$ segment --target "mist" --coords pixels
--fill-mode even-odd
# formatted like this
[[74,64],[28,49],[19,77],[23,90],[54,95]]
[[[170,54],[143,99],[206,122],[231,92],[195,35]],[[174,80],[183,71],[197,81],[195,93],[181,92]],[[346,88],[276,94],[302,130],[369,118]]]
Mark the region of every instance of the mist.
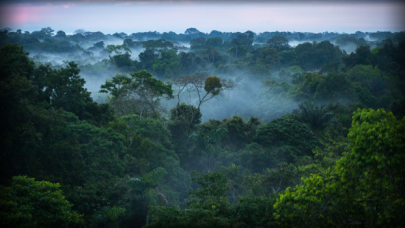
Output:
[[[100,86],[113,77],[117,72],[125,74],[140,70],[141,62],[139,55],[147,50],[143,44],[152,40],[156,41],[166,36],[168,33],[134,33],[130,35],[117,32],[113,35],[107,34],[97,38],[92,35],[97,33],[81,31],[85,36],[77,40],[77,35],[66,35],[69,40],[70,48],[68,52],[59,51],[30,44],[26,45],[26,50],[30,52],[30,57],[38,64],[45,64],[57,69],[63,67],[69,62],[76,62],[81,71],[80,76],[86,80],[85,88],[90,91],[94,100],[99,103],[107,103],[108,99],[106,93],[99,93]],[[210,75],[215,75],[221,78],[233,80],[235,84],[234,88],[223,93],[214,99],[202,105],[201,109],[203,122],[213,119],[220,119],[229,118],[235,115],[240,116],[247,120],[251,117],[256,117],[263,121],[267,122],[279,117],[296,109],[299,103],[286,94],[278,94],[276,99],[268,99],[264,93],[271,94],[271,90],[263,88],[263,80],[273,80],[279,83],[286,82],[291,83],[292,77],[280,77],[279,73],[282,68],[292,67],[291,63],[281,64],[274,68],[267,69],[267,73],[256,74],[247,68],[241,70],[231,64],[227,69],[227,73],[221,73],[218,63],[213,64],[208,61],[194,71]],[[298,46],[307,43],[318,43],[326,41],[348,54],[354,53],[359,46],[367,45],[372,49],[380,45],[381,40],[390,36],[396,39],[398,33],[359,33],[354,34],[342,33],[305,33],[275,32],[255,33],[255,39],[253,43],[258,50],[267,47],[265,40],[281,34],[288,39],[288,45],[292,50]],[[209,40],[213,35],[202,33],[198,34],[177,34],[170,31],[169,46],[160,50],[171,50],[178,55],[182,52],[187,53],[195,53],[198,57],[202,53],[189,45],[194,41],[184,41],[185,37],[192,36],[187,39],[195,39],[199,36],[206,36]],[[125,46],[125,40],[130,40],[134,46],[127,46],[130,61],[134,62],[138,67],[130,66],[122,67],[113,63],[111,58],[115,53],[108,53],[106,49],[109,45],[116,46]],[[182,92],[180,101],[190,105],[196,105],[198,95],[194,93],[189,94]],[[167,112],[178,103],[177,99],[168,100],[162,100],[162,105]],[[152,68],[151,73],[157,78],[163,81],[171,80],[185,74],[166,77],[156,74]],[[60,38],[41,38],[43,44],[55,42],[62,42]],[[224,33],[224,42],[240,33]],[[220,55],[232,61],[227,54],[226,49],[218,49]],[[321,67],[316,68],[306,70],[319,71]],[[95,46],[100,42],[104,43],[101,47]],[[162,55],[156,51],[158,60]]]

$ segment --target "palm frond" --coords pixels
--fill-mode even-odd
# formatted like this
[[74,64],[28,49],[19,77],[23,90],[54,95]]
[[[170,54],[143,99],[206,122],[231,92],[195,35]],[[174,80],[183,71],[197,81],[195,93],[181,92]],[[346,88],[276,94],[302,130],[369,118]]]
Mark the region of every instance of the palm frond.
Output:
[[333,118],[333,114],[326,105],[316,106],[310,101],[307,101],[300,104],[299,105],[299,110],[294,110],[294,113],[299,121],[308,125],[314,134],[316,134],[321,131],[331,122]]
[[160,167],[157,168],[153,170],[153,171],[149,173],[145,179],[145,180],[150,186],[154,186],[158,184],[158,183],[163,177],[167,172],[164,168]]
[[123,213],[125,213],[126,210],[124,208],[113,206],[115,207],[113,207],[109,210],[107,214],[108,218],[112,221],[114,221],[120,217]]

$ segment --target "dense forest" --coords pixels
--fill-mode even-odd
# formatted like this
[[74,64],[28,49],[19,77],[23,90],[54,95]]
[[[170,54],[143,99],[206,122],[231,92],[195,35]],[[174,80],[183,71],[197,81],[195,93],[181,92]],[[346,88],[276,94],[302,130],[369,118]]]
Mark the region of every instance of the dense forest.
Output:
[[223,227],[399,227],[405,226],[405,60],[405,32],[357,32],[353,34],[332,33],[266,32],[257,34],[251,31],[233,33],[214,31],[208,34],[189,27],[183,34],[150,32],[128,34],[122,33],[108,34],[78,30],[72,35],[47,27],[31,33],[7,28],[0,31],[0,116],[1,120],[0,143],[0,222],[2,227],[182,227],[186,228]]

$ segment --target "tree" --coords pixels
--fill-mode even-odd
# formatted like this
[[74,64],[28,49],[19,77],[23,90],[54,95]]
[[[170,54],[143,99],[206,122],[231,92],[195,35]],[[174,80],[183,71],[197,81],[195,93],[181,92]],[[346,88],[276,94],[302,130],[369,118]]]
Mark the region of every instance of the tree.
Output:
[[[113,57],[109,56],[111,61],[111,62],[115,63],[118,67],[122,67],[124,66],[128,67],[131,66],[130,54],[128,54],[133,52],[126,46],[122,45],[108,45],[106,49],[108,53],[110,53],[114,52],[115,54]],[[124,50],[126,54],[122,54],[121,50]]]
[[222,173],[218,171],[205,174],[193,172],[194,177],[191,179],[196,181],[202,187],[190,193],[192,199],[188,204],[189,208],[184,210],[173,207],[152,207],[151,213],[152,217],[152,221],[146,228],[160,227],[181,228],[186,228],[233,227],[277,227],[272,214],[273,210],[272,206],[274,201],[273,197],[266,197],[262,196],[256,197],[240,197],[235,204],[230,204],[226,194],[230,191],[231,181]]
[[114,52],[116,55],[120,55],[122,54],[121,50],[123,50],[127,53],[132,53],[132,52],[127,46],[121,45],[108,45],[107,47],[107,51],[110,53]]
[[37,94],[39,95],[40,101],[45,101],[51,107],[57,109],[62,108],[66,111],[76,114],[80,120],[86,120],[95,124],[105,124],[113,118],[113,114],[111,109],[108,105],[104,104],[99,105],[94,102],[86,88],[84,88],[85,80],[79,76],[80,71],[74,62],[69,62],[66,67],[58,69],[53,69],[49,66],[44,66],[42,65],[35,69],[34,76],[32,79],[37,88]]
[[208,172],[211,172],[211,160],[217,156],[219,151],[219,146],[220,146],[219,142],[221,141],[223,136],[227,130],[224,128],[220,128],[216,129],[213,129],[208,132],[204,132],[203,130],[198,130],[198,131],[191,134],[190,137],[194,140],[195,144],[196,154],[201,156],[201,155],[206,157],[206,168]]
[[276,49],[279,52],[286,50],[292,49],[288,43],[289,42],[285,37],[279,36],[275,36],[273,37],[267,41],[267,45],[272,48]]
[[14,29],[7,27],[0,30],[3,32],[4,32],[8,33],[14,31],[12,30]]
[[316,91],[313,97],[316,100],[321,102],[334,101],[338,101],[345,102],[349,101],[353,102],[357,101],[358,95],[357,97],[355,85],[348,78],[347,74],[341,72],[339,73],[335,72],[331,72],[322,80],[321,80],[316,88]]
[[403,176],[405,157],[403,152],[405,145],[405,137],[402,133],[405,129],[405,119],[397,121],[392,113],[387,113],[383,110],[359,109],[353,115],[352,127],[348,135],[349,141],[349,151],[345,152],[333,168],[329,168],[302,180],[301,184],[293,188],[288,188],[277,200],[274,206],[275,210],[275,218],[282,224],[299,227],[307,226],[312,227],[328,224],[333,227],[339,227],[356,225],[365,226],[401,226],[405,224],[404,191],[405,183]]
[[49,27],[45,28],[42,28],[41,31],[42,32],[46,33],[44,34],[48,36],[53,36],[54,32],[53,34],[54,30]]
[[279,56],[277,51],[273,48],[263,48],[259,53],[256,60],[259,64],[263,64],[264,65],[268,68],[275,68],[279,66],[280,64]]
[[206,39],[203,37],[197,37],[199,38],[192,39],[190,42],[191,47],[190,45],[191,50],[197,50],[206,48]]
[[296,54],[294,50],[286,50],[279,52],[279,54],[280,64],[285,67],[290,67],[294,65],[295,64]]
[[332,121],[333,115],[331,111],[331,106],[322,105],[320,106],[315,106],[311,101],[307,101],[299,104],[299,109],[294,111],[293,113],[295,114],[297,118],[300,122],[308,125],[312,131],[314,135],[318,135],[322,130],[326,128],[328,124]]
[[156,59],[153,63],[152,68],[156,75],[162,77],[167,78],[171,78],[178,75],[180,72],[180,64],[178,60],[179,60],[177,55],[176,52],[172,51],[173,50],[169,50],[167,51],[161,51],[160,56],[161,54],[161,58]]
[[110,93],[113,99],[110,102],[120,115],[125,115],[139,113],[141,117],[144,115],[148,117],[152,116],[156,118],[160,118],[160,113],[162,108],[160,105],[160,98],[166,98],[168,99],[173,98],[172,84],[167,84],[157,79],[153,78],[151,74],[145,71],[136,72],[130,73],[131,77],[117,73],[111,80],[107,80],[105,84],[101,85],[101,89],[100,92],[105,93]]
[[[168,202],[165,195],[159,190],[158,186],[159,182],[163,176],[168,172],[163,168],[160,167],[155,169],[143,177],[141,178],[132,178],[127,181],[127,185],[131,187],[133,190],[135,192],[142,195],[142,198],[146,207],[154,206],[159,205],[159,199],[164,201],[168,206]],[[147,212],[146,222],[147,226],[149,222],[149,215]]]
[[172,207],[173,208],[165,207],[153,207],[151,211],[152,217],[152,222],[147,226],[148,228],[155,227],[179,227],[184,228],[189,227],[193,228],[202,227],[206,228],[211,227],[230,227],[230,218],[229,204],[225,193],[229,188],[227,185],[227,179],[223,174],[218,171],[206,174],[198,173],[194,173],[195,177],[191,179],[196,181],[200,184],[202,188],[190,193],[193,199],[188,204],[191,209],[182,210]]
[[135,47],[135,44],[132,39],[126,39],[123,41],[123,45],[127,47],[133,47],[131,48]]
[[228,53],[233,54],[234,54],[236,61],[238,57],[239,56],[244,56],[246,53],[246,48],[243,47],[238,39],[233,39],[231,42],[231,43],[233,47],[227,50]]
[[163,50],[165,51],[170,50],[177,51],[177,50],[173,43],[164,39],[159,39],[157,40],[152,40],[144,41],[143,43],[143,47],[147,50],[151,49],[152,50]]
[[390,106],[391,111],[396,117],[396,118],[400,120],[401,119],[405,116],[405,99],[401,99],[403,100],[398,100],[393,102]]
[[[236,115],[231,118],[224,119],[220,125],[224,127],[229,131],[223,136],[222,145],[232,149],[237,150],[244,148],[248,144],[252,142],[255,135],[260,124],[259,118],[254,117],[250,117],[247,122],[241,117]],[[205,123],[204,126],[206,127]]]
[[[203,76],[194,75],[190,76],[181,77],[172,81],[172,83],[178,87],[177,93],[178,103],[180,105],[180,95],[183,91],[187,91],[190,94],[194,92],[198,95],[198,99],[196,106],[199,111],[201,106],[201,105],[209,100],[213,99],[215,97],[225,90],[233,88],[234,86],[233,82],[230,80],[221,79],[216,76],[203,77]],[[198,112],[194,112],[190,121],[187,128],[187,134],[188,134],[191,126]]]
[[300,73],[293,75],[293,82],[299,83],[299,84],[291,94],[294,99],[300,101],[308,99],[312,99],[317,91],[318,85],[325,80],[326,76],[324,75],[319,74],[311,72],[306,72],[304,75]]
[[184,33],[189,35],[201,32],[195,28],[188,28]]
[[246,38],[245,45],[249,48],[251,48],[253,43],[255,34],[251,31],[249,30],[245,32],[246,36],[247,36]]
[[206,51],[202,53],[202,57],[206,58],[208,63],[214,64],[214,63],[219,61],[223,58],[221,56],[215,48],[212,47],[206,50]]
[[2,131],[0,131],[0,148],[2,157],[0,160],[0,172],[2,173],[0,181],[1,184],[9,184],[12,176],[18,175],[17,166],[13,165],[10,161],[20,161],[22,164],[25,160],[29,160],[29,156],[28,148],[32,148],[36,144],[37,134],[32,123],[32,117],[35,104],[37,100],[36,89],[28,78],[32,77],[32,73],[34,70],[34,63],[23,50],[23,48],[15,44],[8,44],[0,48],[0,102],[4,108],[0,109],[0,117],[4,120],[0,124]]
[[192,52],[180,52],[178,55],[182,72],[185,75],[195,72],[196,66],[197,68],[196,61],[196,54]]
[[357,65],[370,65],[371,57],[370,47],[368,46],[361,46],[357,48],[356,48],[355,52],[351,53],[351,54],[343,58],[343,62],[348,70],[349,69],[350,69]]
[[217,48],[221,47],[222,43],[223,43],[223,39],[220,37],[214,37],[212,38],[208,38],[206,41],[206,45],[212,47]]
[[83,224],[83,215],[80,215],[70,209],[72,205],[67,201],[59,188],[61,187],[59,183],[54,184],[47,181],[37,181],[33,178],[29,178],[25,176],[14,176],[10,187],[6,187],[0,186],[0,209],[1,223],[6,227],[53,227],[57,226],[66,227],[76,227],[79,225]]
[[332,62],[334,63],[325,64],[322,66],[320,72],[319,70],[319,74],[323,74],[331,72],[339,72],[339,63],[337,62]]
[[324,65],[329,63],[336,62],[342,62],[342,51],[337,47],[336,47],[328,41],[323,41],[318,43],[316,42],[311,43],[307,42],[302,44],[297,45],[294,50],[296,54],[296,61],[299,66],[306,70],[318,69]]
[[250,31],[248,31],[244,33],[237,32],[239,33],[236,33],[236,37],[233,39],[238,43],[248,49],[250,49],[252,45],[254,38],[254,33]]
[[66,33],[64,31],[60,30],[59,30],[56,35],[55,37],[65,38],[66,37]]
[[145,51],[140,53],[139,56],[139,58],[145,69],[151,69],[153,64],[154,60],[158,58],[159,55],[156,50],[152,49],[146,49]]
[[190,131],[196,130],[198,126],[201,122],[202,113],[194,106],[183,103],[178,104],[170,110],[170,121],[167,127],[170,131],[171,135],[171,140],[178,155],[180,159],[180,163],[181,167],[188,170],[192,169],[191,167],[187,167],[193,157],[190,151],[193,146],[188,134],[188,130],[189,124],[195,112],[196,113],[193,121],[190,127]]
[[100,48],[104,48],[105,44],[104,45],[104,41],[100,41],[95,43],[94,42],[93,47]]
[[83,29],[78,29],[73,32],[76,34],[80,34],[84,36],[84,34],[87,32]]
[[275,147],[283,147],[285,146],[294,148],[285,148],[284,147],[285,151],[280,151],[285,159],[284,161],[290,162],[294,161],[297,156],[302,155],[312,155],[312,150],[318,146],[320,146],[320,142],[318,138],[312,134],[308,126],[296,120],[293,116],[289,115],[285,115],[259,127],[253,141],[257,143],[262,146],[270,148]]

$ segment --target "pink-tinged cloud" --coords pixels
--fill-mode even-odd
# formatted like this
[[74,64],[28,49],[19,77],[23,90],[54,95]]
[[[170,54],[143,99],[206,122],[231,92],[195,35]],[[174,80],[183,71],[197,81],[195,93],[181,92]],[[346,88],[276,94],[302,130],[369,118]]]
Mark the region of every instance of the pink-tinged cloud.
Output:
[[11,5],[3,7],[2,10],[5,15],[3,15],[4,17],[2,21],[4,23],[10,24],[11,26],[15,26],[28,21],[37,21],[40,17],[41,13],[45,11],[49,8],[49,5],[43,6],[31,6],[27,4],[22,4],[24,5],[16,5],[18,6]]
[[68,4],[64,4],[63,6],[64,8],[68,8],[74,6],[75,6],[75,4],[69,3]]
[[194,27],[204,32],[215,30],[230,32],[251,30],[255,32],[272,31],[291,31],[312,32],[335,31],[341,32],[370,31],[382,31],[386,30],[397,31],[405,29],[403,18],[404,4],[398,3],[351,3],[339,4],[307,3],[303,4],[281,3],[267,4],[263,3],[241,4],[217,3],[163,3],[145,4],[141,1],[131,2],[114,1],[109,3],[82,3],[70,1],[56,4],[40,5],[18,4],[8,5],[4,8],[6,16],[2,15],[1,26],[5,27],[20,28],[24,30],[36,30],[40,28],[49,26],[56,30],[60,29],[70,33],[80,28],[90,31],[100,31],[108,33],[121,32],[128,33],[146,31],[156,31],[163,32],[168,31],[183,32],[190,27]]

